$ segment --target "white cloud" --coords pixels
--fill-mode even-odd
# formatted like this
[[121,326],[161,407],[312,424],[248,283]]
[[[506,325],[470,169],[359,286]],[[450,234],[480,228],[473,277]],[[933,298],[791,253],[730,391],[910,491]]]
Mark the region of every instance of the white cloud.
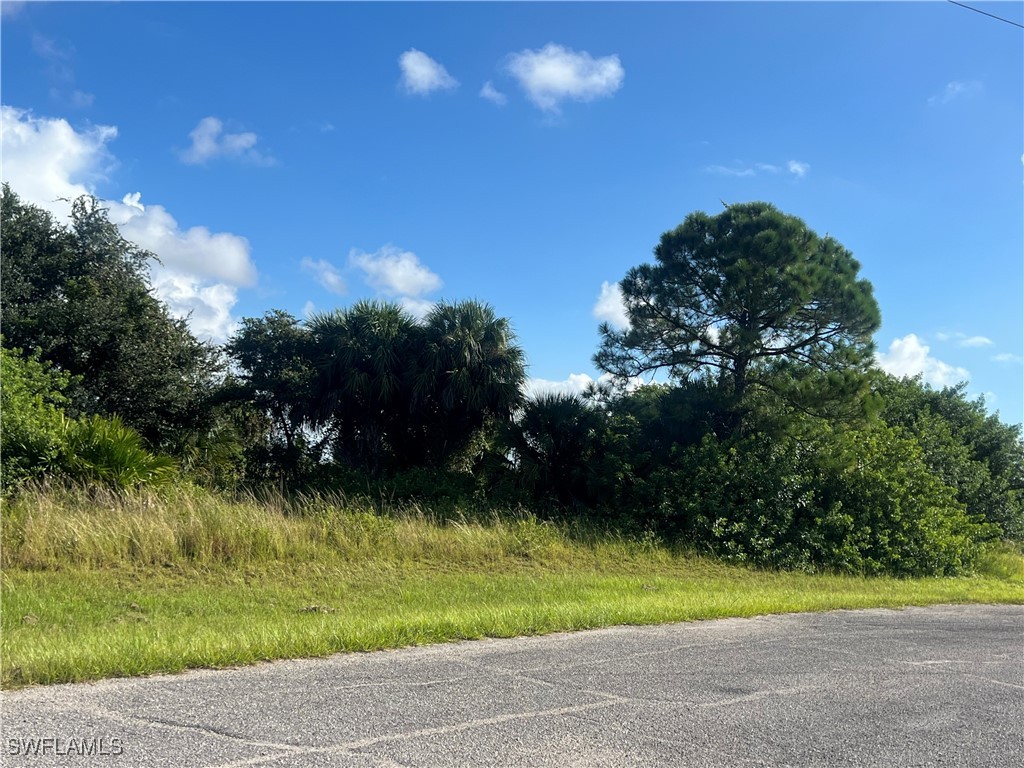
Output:
[[172,315],[188,319],[190,328],[197,337],[222,342],[236,329],[230,310],[236,304],[238,286],[253,286],[257,279],[257,271],[250,257],[250,247],[246,238],[230,233],[212,233],[207,227],[197,226],[182,230],[175,218],[161,205],[142,205],[140,192],[125,195],[120,203],[104,200],[111,221],[117,225],[125,238],[156,255],[160,263],[150,265],[152,285],[158,297],[166,303]]
[[415,253],[402,250],[392,245],[387,245],[371,254],[354,249],[350,252],[349,260],[352,265],[362,270],[369,285],[389,296],[419,297],[423,294],[436,290],[442,286],[441,278],[420,262]]
[[756,162],[750,166],[736,160],[732,166],[726,166],[718,164],[705,166],[705,171],[712,174],[741,177],[752,177],[762,173],[773,174],[778,174],[785,170],[797,178],[804,178],[810,170],[810,164],[801,161],[791,160],[786,163],[785,169],[779,165],[761,162]]
[[921,374],[926,382],[938,387],[950,386],[970,378],[970,373],[966,369],[948,364],[931,356],[929,347],[916,334],[909,334],[904,337],[896,339],[891,343],[888,352],[876,354],[876,359],[880,368],[890,374],[901,377]]
[[601,286],[600,294],[592,310],[593,315],[596,319],[606,322],[616,330],[624,330],[630,328],[630,323],[626,309],[624,305],[621,289],[618,283],[611,283],[604,281]]
[[311,318],[316,311],[316,306],[313,301],[307,300],[303,307],[302,314],[303,318],[307,319]]
[[271,165],[275,163],[274,159],[255,148],[258,141],[257,135],[251,132],[237,133],[225,133],[222,121],[215,117],[209,116],[202,119],[190,133],[192,144],[188,149],[179,152],[179,157],[187,164],[198,165],[219,157],[238,160],[255,165]]
[[237,301],[237,288],[223,283],[209,283],[194,275],[164,269],[158,266],[152,269],[152,281],[154,289],[174,316],[188,319],[190,328],[197,337],[223,343],[235,331],[237,324],[231,316],[231,309]]
[[1000,353],[993,356],[992,361],[1000,363],[1024,363],[1024,357],[1010,353]]
[[2,178],[25,200],[49,211],[61,220],[70,213],[70,201],[82,195],[92,193],[96,182],[103,181],[116,163],[105,146],[118,135],[116,127],[96,125],[79,133],[66,120],[57,118],[38,118],[27,111],[3,105],[0,109],[0,153],[3,157]]
[[938,95],[930,97],[927,102],[931,105],[943,105],[957,99],[973,97],[982,91],[984,85],[979,81],[973,80],[967,81],[955,80],[948,83],[942,93]]
[[748,177],[756,175],[756,170],[752,167],[730,167],[719,165],[710,165],[705,168],[706,172],[713,173],[719,175],[726,175],[742,177]]
[[583,393],[587,387],[596,382],[590,375],[579,373],[581,374],[570,374],[565,380],[555,381],[538,378],[528,378],[524,385],[524,393],[529,398],[536,398],[545,394],[558,394],[565,395],[572,394],[579,395]]
[[184,230],[162,205],[142,205],[140,192],[124,196],[120,204],[108,201],[110,220],[118,225],[123,235],[129,240],[156,254],[166,269],[239,286],[252,286],[257,278],[256,268],[250,259],[250,246],[245,238],[229,233],[212,233],[207,227],[197,226]]
[[945,342],[955,340],[960,347],[977,348],[991,346],[995,343],[987,337],[980,335],[970,336],[960,331],[956,332],[939,332],[935,334],[935,338],[939,341]]
[[399,58],[399,65],[402,73],[400,83],[408,93],[419,95],[427,95],[437,90],[450,90],[455,88],[460,84],[447,71],[444,66],[423,52],[416,49],[410,49],[402,54]]
[[810,169],[810,165],[807,163],[795,160],[790,160],[787,164],[788,171],[799,178],[803,178],[807,174]]
[[400,305],[410,314],[414,317],[421,320],[434,308],[435,302],[430,300],[406,296],[403,296],[398,299]]
[[507,102],[507,96],[495,89],[491,81],[487,81],[480,90],[479,95],[482,98],[486,99],[499,106],[504,106]]
[[314,261],[308,257],[302,259],[301,266],[302,270],[311,274],[327,290],[336,294],[344,294],[347,290],[346,284],[340,272],[331,264],[325,260]]
[[972,336],[963,339],[958,343],[962,347],[971,347],[973,348],[991,346],[995,343],[992,340],[984,336]]
[[[190,316],[190,327],[197,336],[223,340],[234,326],[229,312],[237,300],[237,287],[253,285],[258,275],[250,257],[250,245],[245,238],[229,233],[213,233],[204,226],[183,230],[167,210],[159,205],[142,205],[140,192],[123,196],[122,201],[102,200],[112,223],[118,226],[124,237],[158,256],[161,263],[149,264],[154,291],[176,317]],[[78,132],[64,119],[38,118],[24,110],[2,106],[0,153],[3,157],[3,178],[23,200],[52,212],[61,221],[70,213],[70,200],[95,191],[93,183],[106,180],[107,172],[117,164],[106,145],[118,135],[115,126],[94,126]]]
[[613,95],[623,85],[624,71],[617,54],[594,59],[588,52],[576,52],[552,42],[538,50],[524,50],[509,57],[507,71],[515,77],[531,101],[542,110],[558,113],[561,101],[568,99],[584,102]]
[[[594,384],[604,385],[612,383],[613,377],[607,373],[601,374],[596,380],[587,374],[579,373],[569,375],[566,379],[558,381],[548,380],[534,377],[528,378],[523,387],[524,394],[529,398],[535,398],[545,394],[580,395],[590,386]],[[628,380],[626,384],[626,391],[632,391],[645,384],[640,377],[635,377]]]

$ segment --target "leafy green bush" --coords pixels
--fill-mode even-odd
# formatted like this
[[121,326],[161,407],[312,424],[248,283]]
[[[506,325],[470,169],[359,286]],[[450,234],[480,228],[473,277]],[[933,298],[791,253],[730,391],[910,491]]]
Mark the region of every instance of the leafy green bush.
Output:
[[955,490],[957,499],[965,505],[970,514],[980,516],[997,526],[993,533],[1012,540],[1024,541],[1024,449],[1020,425],[1004,425],[996,414],[988,414],[983,399],[968,401],[964,385],[934,390],[919,378],[898,378],[880,375],[875,387],[884,404],[881,415],[885,422],[915,439],[922,447],[924,460],[929,469]]
[[77,420],[64,419],[65,451],[62,469],[74,480],[106,483],[121,488],[128,488],[140,485],[159,485],[167,483],[177,477],[177,463],[170,457],[152,454],[143,447],[141,436],[117,416],[109,417],[93,416]]
[[2,367],[2,386],[0,390],[0,475],[5,489],[12,489],[28,479],[60,478],[78,482],[99,482],[119,488],[163,484],[177,477],[177,465],[171,458],[154,454],[145,449],[141,436],[118,417],[107,418],[99,416],[77,419],[69,418],[62,409],[68,404],[63,391],[70,378],[40,361],[37,356],[22,357],[20,350],[0,348],[0,363]]
[[63,452],[62,408],[67,403],[63,390],[68,381],[68,377],[54,370],[35,356],[23,357],[20,350],[0,348],[0,453],[0,480],[6,490],[27,479],[40,477],[58,468]]
[[875,574],[884,572],[901,575],[954,575],[968,570],[980,552],[980,542],[991,535],[991,527],[969,518],[953,490],[927,469],[920,446],[885,425],[839,432],[817,423],[798,436],[770,439],[762,434],[722,443],[710,436],[686,453],[684,466],[675,473],[676,496],[669,521],[675,529],[730,560],[777,567],[809,570],[819,568]]

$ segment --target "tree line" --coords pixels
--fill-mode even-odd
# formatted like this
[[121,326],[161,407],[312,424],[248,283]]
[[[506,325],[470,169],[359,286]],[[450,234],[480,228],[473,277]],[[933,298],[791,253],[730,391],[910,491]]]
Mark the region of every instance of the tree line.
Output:
[[[988,540],[1024,541],[1024,450],[1019,427],[1004,424],[958,386],[935,390],[918,379],[897,379],[875,369],[872,337],[880,323],[879,308],[855,258],[841,244],[766,203],[732,204],[716,215],[695,212],[659,240],[652,263],[634,266],[620,284],[629,327],[602,326],[595,363],[611,380],[580,395],[525,397],[526,359],[509,322],[483,301],[440,302],[420,321],[393,303],[363,301],[301,321],[281,309],[243,320],[224,346],[201,342],[154,295],[147,275],[151,255],[123,238],[95,198],[80,198],[65,225],[4,186],[2,200],[2,478],[6,494],[33,480],[55,478],[120,486],[185,481],[234,490],[272,484],[298,491],[329,488],[424,500],[436,507],[530,508],[541,515],[663,537],[734,560],[778,567],[911,574],[964,572]],[[637,376],[658,382],[636,387]]]

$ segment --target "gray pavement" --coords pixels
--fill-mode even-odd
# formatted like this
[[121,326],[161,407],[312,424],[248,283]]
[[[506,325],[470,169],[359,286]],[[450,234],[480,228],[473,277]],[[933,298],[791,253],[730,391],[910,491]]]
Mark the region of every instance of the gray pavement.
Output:
[[999,768],[1024,765],[1024,608],[1017,606],[943,606],[925,609],[849,611],[721,620],[643,628],[625,627],[543,637],[485,641],[267,664],[246,668],[30,689],[0,694],[3,716],[2,765],[7,766],[161,766],[376,767],[391,766],[814,766],[979,766]]

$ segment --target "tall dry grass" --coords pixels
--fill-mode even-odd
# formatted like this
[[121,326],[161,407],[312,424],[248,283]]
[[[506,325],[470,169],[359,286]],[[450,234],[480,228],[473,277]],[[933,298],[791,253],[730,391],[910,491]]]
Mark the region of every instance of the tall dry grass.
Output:
[[194,487],[119,492],[87,487],[37,486],[23,490],[14,500],[3,501],[0,565],[33,570],[130,565],[188,565],[323,560],[454,563],[469,567],[510,560],[555,565],[612,557],[619,559],[671,557],[671,553],[654,540],[632,541],[617,535],[575,530],[542,521],[521,508],[482,515],[466,511],[443,519],[414,504],[389,506],[363,498],[326,494],[290,497],[275,493],[231,498]]

